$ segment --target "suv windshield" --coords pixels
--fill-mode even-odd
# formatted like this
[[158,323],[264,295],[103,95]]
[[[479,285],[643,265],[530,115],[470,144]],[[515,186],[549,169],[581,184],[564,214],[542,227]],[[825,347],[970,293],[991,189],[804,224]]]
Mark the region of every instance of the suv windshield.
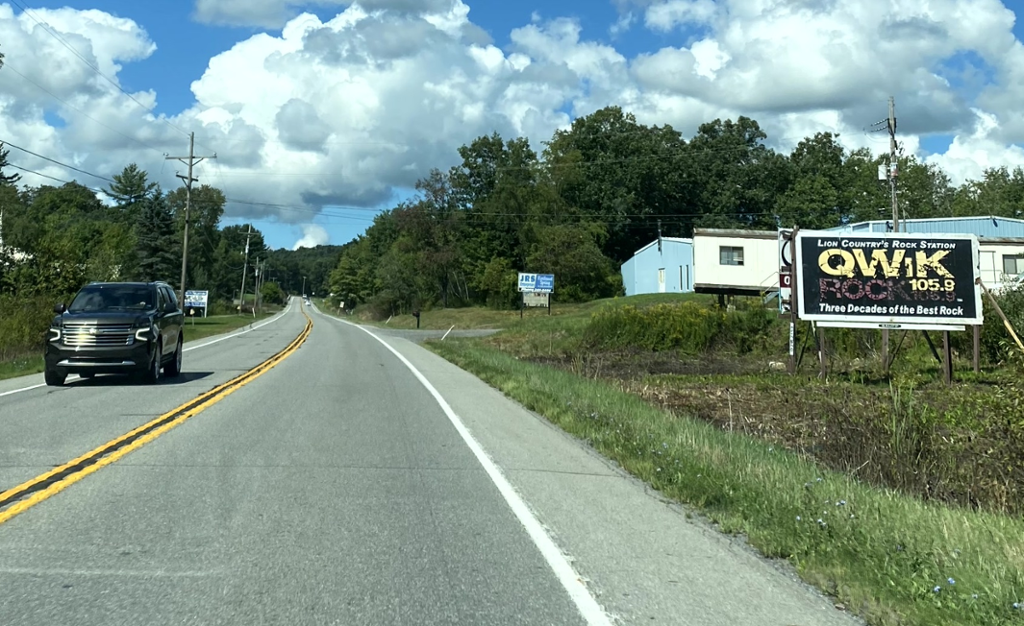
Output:
[[91,286],[83,288],[76,296],[68,309],[72,313],[101,311],[108,310],[145,310],[153,308],[153,294],[151,289],[144,285],[107,285],[105,286]]

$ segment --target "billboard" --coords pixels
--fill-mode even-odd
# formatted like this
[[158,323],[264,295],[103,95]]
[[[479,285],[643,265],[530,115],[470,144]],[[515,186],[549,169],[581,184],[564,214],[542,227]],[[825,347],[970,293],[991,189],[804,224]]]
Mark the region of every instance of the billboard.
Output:
[[550,274],[537,274],[520,272],[518,275],[518,290],[521,292],[530,292],[553,293],[554,289],[554,275]]
[[932,235],[896,233],[869,233],[845,234],[832,231],[798,231],[795,244],[799,318],[804,320],[862,325],[877,324],[882,327],[893,325],[980,325],[982,321],[981,289],[977,282],[980,273],[978,238],[973,235]]

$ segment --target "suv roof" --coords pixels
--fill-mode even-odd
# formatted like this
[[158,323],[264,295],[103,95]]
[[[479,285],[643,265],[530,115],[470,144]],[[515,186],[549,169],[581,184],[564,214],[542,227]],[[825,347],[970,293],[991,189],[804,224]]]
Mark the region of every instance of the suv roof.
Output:
[[142,281],[94,281],[87,284],[86,286],[123,286],[127,285],[134,286],[150,286],[165,285],[169,286],[169,284],[164,281],[152,281],[148,282]]

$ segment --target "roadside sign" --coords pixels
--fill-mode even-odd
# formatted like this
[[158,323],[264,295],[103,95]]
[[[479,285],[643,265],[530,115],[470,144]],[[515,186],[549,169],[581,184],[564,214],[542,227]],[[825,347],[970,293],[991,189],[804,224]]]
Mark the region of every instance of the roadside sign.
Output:
[[545,292],[524,292],[523,297],[524,306],[528,308],[547,308],[549,305],[550,294]]
[[203,317],[207,316],[208,309],[209,291],[203,290],[186,290],[184,296],[185,296],[183,306],[185,308],[192,309],[199,308],[203,309]]
[[530,292],[553,293],[554,289],[554,274],[544,274],[526,273],[520,272],[518,275],[518,290],[521,292]]

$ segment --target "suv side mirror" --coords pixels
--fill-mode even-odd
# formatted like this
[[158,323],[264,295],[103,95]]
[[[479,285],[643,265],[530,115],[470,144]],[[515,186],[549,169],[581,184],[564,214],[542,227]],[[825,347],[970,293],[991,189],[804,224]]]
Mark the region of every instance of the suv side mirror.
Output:
[[60,303],[55,305],[53,310],[55,314],[62,314],[66,312],[66,307],[64,303]]

